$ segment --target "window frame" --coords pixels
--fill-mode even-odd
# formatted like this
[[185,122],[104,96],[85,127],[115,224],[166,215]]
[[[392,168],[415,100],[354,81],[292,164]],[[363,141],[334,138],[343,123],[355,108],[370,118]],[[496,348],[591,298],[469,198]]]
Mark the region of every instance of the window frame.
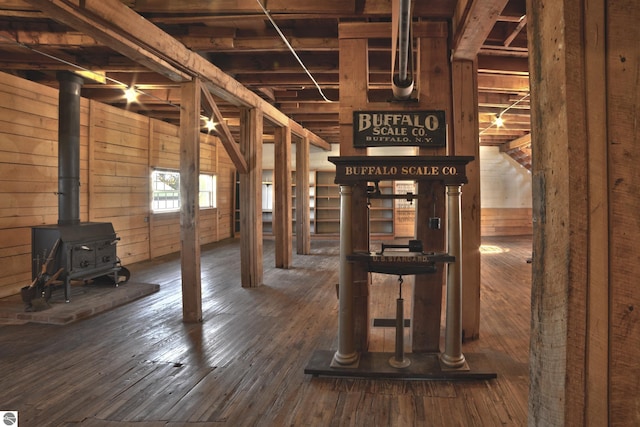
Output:
[[[158,168],[154,168],[150,176],[151,184],[151,210],[152,214],[176,213],[180,211],[181,204],[180,175],[179,171],[170,169]],[[198,190],[198,205],[200,210],[213,209],[217,209],[217,174],[209,172],[199,173]],[[157,183],[163,182],[155,177],[159,174],[168,174],[174,177],[177,189],[157,190]],[[160,207],[164,200],[157,198],[156,194],[162,192],[170,194],[169,198],[173,199],[171,206]],[[202,179],[208,179],[210,184],[208,189],[203,190]],[[206,199],[210,201],[204,207],[201,203],[204,194],[207,194]],[[166,206],[166,197],[164,202]]]
[[[180,173],[177,171],[169,169],[161,169],[153,169],[150,177],[151,183],[151,211],[153,214],[172,213],[179,212],[181,204],[180,185]],[[156,179],[156,174],[169,174],[175,177],[177,181],[177,189],[169,190],[163,190],[167,193],[177,193],[177,200],[173,202],[171,207],[166,207],[162,208],[156,205],[162,202],[160,200],[156,200],[156,194],[164,191],[162,190],[156,190],[156,183],[163,181]]]
[[[209,209],[217,209],[217,175],[214,173],[200,173],[199,178],[199,197],[198,195],[199,208],[200,210]],[[202,181],[203,178],[211,178],[211,190],[203,190]],[[201,202],[201,198],[205,192],[209,194],[208,199],[212,201],[209,206],[202,206]]]

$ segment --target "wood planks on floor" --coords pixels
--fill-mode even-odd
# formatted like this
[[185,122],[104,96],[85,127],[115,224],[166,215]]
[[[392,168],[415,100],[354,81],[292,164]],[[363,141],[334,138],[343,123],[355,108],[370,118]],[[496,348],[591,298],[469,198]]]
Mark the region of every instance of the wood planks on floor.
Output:
[[[129,266],[134,280],[160,284],[160,292],[93,317],[65,326],[29,324],[0,326],[0,361],[2,368],[0,410],[18,410],[20,426],[285,426],[464,426],[527,425],[530,272],[531,238],[485,238],[482,259],[481,339],[463,344],[463,352],[484,352],[500,362],[496,380],[464,382],[313,378],[302,371],[315,350],[337,348],[337,302],[335,286],[338,280],[338,241],[312,241],[312,255],[294,255],[292,269],[274,269],[274,241],[265,240],[265,285],[251,290],[240,286],[239,242],[234,239],[202,248],[203,323],[190,324],[182,323],[180,260],[176,255]],[[398,285],[386,286],[387,296],[375,289],[383,279],[374,279],[372,294],[392,300],[389,307],[395,307]],[[372,348],[382,351],[393,347],[394,329],[388,329],[390,337],[372,337]],[[379,312],[371,317],[390,317],[388,313]]]

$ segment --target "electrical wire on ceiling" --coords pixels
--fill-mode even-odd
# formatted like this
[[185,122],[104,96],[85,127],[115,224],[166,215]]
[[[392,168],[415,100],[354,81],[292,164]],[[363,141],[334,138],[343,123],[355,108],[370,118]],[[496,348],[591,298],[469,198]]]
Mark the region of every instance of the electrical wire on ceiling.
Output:
[[499,113],[496,117],[496,120],[494,121],[488,126],[478,133],[481,135],[489,129],[494,126],[494,125],[498,127],[502,126],[503,122],[502,115],[519,104],[519,103],[523,101],[531,95],[528,91],[524,96],[514,102],[506,108]]
[[[68,61],[32,47],[4,35],[0,34],[0,38],[10,41],[19,46],[27,49],[33,52],[44,56],[48,58],[59,62],[81,71],[88,73],[94,73],[93,71]],[[122,86],[123,90],[134,90],[135,92],[177,108],[180,109],[180,106],[169,101],[158,97],[152,94],[143,91],[133,85],[127,84],[105,75],[103,77],[112,83]]]
[[267,10],[262,4],[261,0],[256,0],[260,6],[264,13],[271,23],[285,44],[297,60],[316,87],[318,91],[322,97],[326,102],[336,102],[329,99],[325,95],[317,82],[300,58],[296,52],[272,18],[270,14]]

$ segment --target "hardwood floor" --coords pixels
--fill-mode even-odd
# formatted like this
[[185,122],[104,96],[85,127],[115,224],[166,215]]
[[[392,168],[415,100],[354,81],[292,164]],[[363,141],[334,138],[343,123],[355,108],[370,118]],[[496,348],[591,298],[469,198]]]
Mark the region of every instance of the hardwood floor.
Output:
[[[499,362],[498,379],[485,381],[416,381],[312,377],[302,372],[314,350],[337,348],[337,321],[338,241],[312,241],[312,255],[294,257],[293,267],[288,270],[274,269],[273,241],[265,241],[265,285],[249,290],[240,286],[239,242],[231,239],[202,249],[202,288],[204,321],[200,324],[182,323],[180,262],[176,255],[129,266],[136,281],[161,284],[160,292],[91,318],[64,326],[35,324],[0,325],[0,410],[18,410],[20,426],[172,426],[524,426],[527,422],[528,368],[531,266],[525,262],[531,255],[531,238],[490,238],[483,240],[481,320],[481,339],[463,344],[463,352],[485,352]],[[372,328],[372,350],[392,351],[395,336],[392,328]],[[388,294],[394,311],[398,285],[380,287],[384,279],[374,279],[372,295]],[[385,304],[372,304],[372,317],[393,317],[393,313],[383,312]],[[408,300],[409,286],[402,290]]]

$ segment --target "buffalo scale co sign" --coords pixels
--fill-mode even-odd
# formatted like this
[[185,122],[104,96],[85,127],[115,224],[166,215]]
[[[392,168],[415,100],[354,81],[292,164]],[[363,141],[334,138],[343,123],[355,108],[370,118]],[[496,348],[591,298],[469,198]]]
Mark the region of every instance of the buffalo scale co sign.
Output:
[[445,112],[440,110],[434,111],[353,111],[354,147],[358,148],[380,146],[408,146],[431,147],[446,147],[446,129]]
[[335,184],[354,184],[360,182],[386,181],[390,180],[441,181],[446,185],[461,185],[467,183],[466,165],[475,158],[471,156],[343,156],[339,157],[329,157],[328,160],[336,165]]

